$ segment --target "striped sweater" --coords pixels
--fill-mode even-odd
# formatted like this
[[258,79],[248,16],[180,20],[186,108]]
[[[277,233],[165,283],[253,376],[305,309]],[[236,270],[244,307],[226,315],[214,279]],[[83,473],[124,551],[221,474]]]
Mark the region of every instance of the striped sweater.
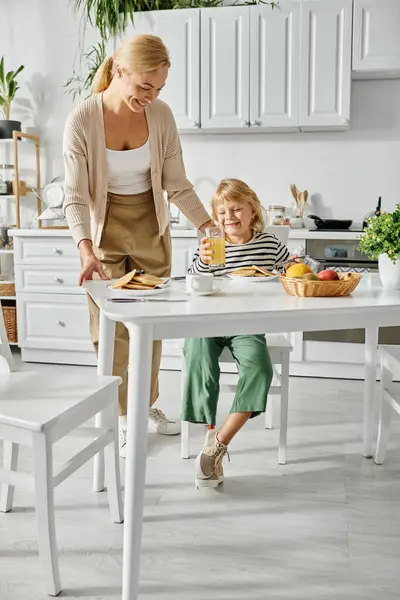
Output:
[[[77,245],[83,239],[91,239],[95,246],[99,245],[105,220],[107,200],[108,176],[106,157],[106,143],[103,116],[102,94],[95,94],[77,106],[68,117],[65,126],[63,142],[63,150],[65,170],[65,190],[64,211],[70,230]],[[164,198],[164,192],[168,193],[168,201],[174,203],[195,227],[199,228],[210,219],[209,215],[186,177],[180,141],[173,115],[168,105],[158,99],[145,108],[149,131],[149,138],[151,158],[151,180],[155,207],[159,228],[159,236],[163,235],[169,225],[169,217]]]
[[[245,244],[233,244],[226,241],[226,265],[223,267],[211,267],[214,275],[219,276],[228,274],[237,269],[242,267],[254,265],[266,268],[270,270],[281,268],[288,259],[290,255],[289,251],[272,233],[257,232],[251,241]],[[210,267],[201,260],[199,248],[195,254],[193,262],[189,269],[189,273],[205,273],[210,271]]]

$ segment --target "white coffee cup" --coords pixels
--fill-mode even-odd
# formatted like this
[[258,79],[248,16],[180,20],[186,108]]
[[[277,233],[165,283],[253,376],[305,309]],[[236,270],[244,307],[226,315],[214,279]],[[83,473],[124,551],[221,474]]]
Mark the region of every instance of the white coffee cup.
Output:
[[203,294],[212,292],[214,288],[214,279],[213,274],[209,273],[203,274],[188,274],[186,277],[186,289],[187,293],[196,295],[197,294]]

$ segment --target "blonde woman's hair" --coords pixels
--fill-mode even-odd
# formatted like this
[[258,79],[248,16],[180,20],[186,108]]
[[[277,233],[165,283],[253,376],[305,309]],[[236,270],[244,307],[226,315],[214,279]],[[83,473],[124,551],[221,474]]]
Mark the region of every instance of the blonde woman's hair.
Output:
[[257,195],[244,181],[237,179],[225,179],[220,182],[212,199],[212,215],[214,220],[217,220],[217,206],[227,200],[235,200],[239,202],[251,204],[250,205],[253,211],[254,215],[251,227],[254,232],[260,232],[264,231],[265,227],[264,210]]
[[120,46],[114,55],[106,58],[99,68],[94,78],[92,86],[92,93],[99,93],[105,91],[109,86],[115,73],[117,64],[128,73],[142,73],[154,70],[162,66],[170,67],[170,59],[168,50],[163,42],[159,37],[148,34],[140,34],[123,40]]

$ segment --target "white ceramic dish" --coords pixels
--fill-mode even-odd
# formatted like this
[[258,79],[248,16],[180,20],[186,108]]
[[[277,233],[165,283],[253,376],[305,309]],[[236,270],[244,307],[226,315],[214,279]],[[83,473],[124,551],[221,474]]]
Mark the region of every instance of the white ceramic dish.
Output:
[[269,282],[278,280],[278,276],[260,277],[250,277],[236,276],[228,273],[227,277],[231,280],[240,283],[267,283]]
[[207,296],[216,294],[220,292],[221,292],[222,288],[220,287],[216,287],[212,290],[211,290],[203,292],[190,293],[185,290],[180,290],[187,295],[192,297],[201,296]]
[[156,288],[149,290],[120,289],[110,289],[109,286],[119,280],[111,280],[109,285],[107,289],[108,294],[110,298],[126,298],[139,297],[152,296],[164,293],[168,288],[170,284],[169,278],[164,278],[163,283]]

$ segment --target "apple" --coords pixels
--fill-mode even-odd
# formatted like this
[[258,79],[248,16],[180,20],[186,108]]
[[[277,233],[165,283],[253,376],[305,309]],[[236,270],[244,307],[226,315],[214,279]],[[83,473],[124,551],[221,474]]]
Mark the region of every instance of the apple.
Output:
[[318,279],[324,281],[334,281],[339,279],[338,274],[334,271],[329,269],[327,270],[321,271],[318,275]]

